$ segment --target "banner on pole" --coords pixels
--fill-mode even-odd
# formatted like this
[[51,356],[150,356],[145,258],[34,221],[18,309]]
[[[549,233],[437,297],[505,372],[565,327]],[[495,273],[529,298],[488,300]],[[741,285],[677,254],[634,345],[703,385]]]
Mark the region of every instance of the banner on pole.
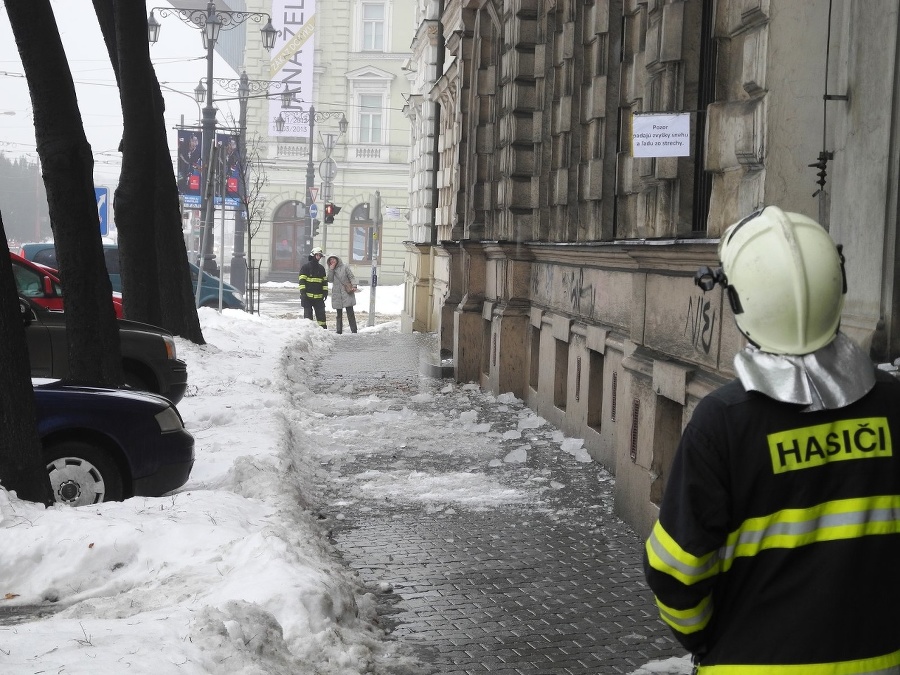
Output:
[[197,209],[201,207],[202,131],[195,129],[179,129],[177,136],[178,149],[177,168],[177,183],[179,192],[183,199],[184,208]]
[[239,189],[240,183],[240,159],[238,147],[238,138],[237,134],[216,133],[216,143],[218,147],[217,155],[220,159],[216,174],[217,180],[215,192],[215,205],[233,209],[239,209],[241,205],[241,198]]

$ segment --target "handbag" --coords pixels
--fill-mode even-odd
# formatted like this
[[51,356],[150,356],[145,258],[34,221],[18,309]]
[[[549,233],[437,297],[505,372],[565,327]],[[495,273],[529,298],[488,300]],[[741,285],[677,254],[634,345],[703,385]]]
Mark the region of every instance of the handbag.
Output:
[[349,283],[350,282],[344,282],[344,288],[347,293],[353,293],[357,292],[358,288],[354,285]]

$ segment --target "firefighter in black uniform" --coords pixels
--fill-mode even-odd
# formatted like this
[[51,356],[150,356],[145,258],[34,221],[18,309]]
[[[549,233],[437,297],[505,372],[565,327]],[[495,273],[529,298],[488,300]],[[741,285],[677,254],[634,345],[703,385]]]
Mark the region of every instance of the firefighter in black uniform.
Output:
[[299,272],[299,286],[301,297],[301,304],[304,310],[304,318],[313,319],[314,313],[316,321],[321,328],[327,328],[325,302],[328,295],[328,289],[325,269],[319,262],[324,254],[320,247],[316,247],[311,250],[308,260],[301,268]]
[[721,283],[732,307],[736,324],[750,343],[734,357],[737,379],[701,399],[682,434],[656,523],[646,544],[644,568],[662,618],[693,656],[697,675],[900,675],[900,570],[900,445],[894,457],[893,436],[900,438],[900,381],[876,368],[867,355],[839,329],[846,284],[841,251],[817,222],[770,205],[729,228],[720,240],[718,270],[700,269],[696,281],[706,291]]

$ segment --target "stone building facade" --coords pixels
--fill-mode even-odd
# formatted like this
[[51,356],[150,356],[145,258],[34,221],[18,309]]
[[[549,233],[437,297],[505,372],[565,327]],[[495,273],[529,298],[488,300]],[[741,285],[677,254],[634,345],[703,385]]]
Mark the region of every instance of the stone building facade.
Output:
[[[414,58],[418,64],[406,112],[413,128],[411,190],[413,239],[407,242],[404,330],[439,331],[444,356],[453,360],[455,377],[496,393],[511,392],[571,436],[583,438],[590,453],[616,474],[616,511],[644,535],[652,525],[680,434],[700,398],[733,377],[732,358],[744,343],[719,290],[704,294],[692,282],[699,265],[716,265],[717,239],[728,225],[767,203],[816,217],[844,247],[849,288],[841,326],[880,362],[900,357],[897,254],[900,82],[897,57],[900,4],[885,0],[418,0]],[[634,157],[633,127],[637,115],[687,113],[691,138],[686,156]]]

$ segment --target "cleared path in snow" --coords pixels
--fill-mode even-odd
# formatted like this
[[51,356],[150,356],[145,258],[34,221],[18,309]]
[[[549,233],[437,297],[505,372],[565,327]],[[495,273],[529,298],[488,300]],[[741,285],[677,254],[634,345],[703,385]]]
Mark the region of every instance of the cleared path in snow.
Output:
[[419,361],[435,353],[435,336],[381,331],[335,337],[334,349],[312,368],[313,411],[319,415],[311,464],[317,465],[314,500],[341,556],[366,588],[382,622],[401,647],[419,658],[423,672],[459,675],[476,673],[533,674],[635,673],[650,662],[653,673],[690,673],[681,659],[663,668],[659,662],[685,654],[659,620],[641,570],[641,540],[612,513],[612,477],[598,464],[590,461],[577,439],[568,439],[511,396],[492,397],[476,387],[419,375]]

